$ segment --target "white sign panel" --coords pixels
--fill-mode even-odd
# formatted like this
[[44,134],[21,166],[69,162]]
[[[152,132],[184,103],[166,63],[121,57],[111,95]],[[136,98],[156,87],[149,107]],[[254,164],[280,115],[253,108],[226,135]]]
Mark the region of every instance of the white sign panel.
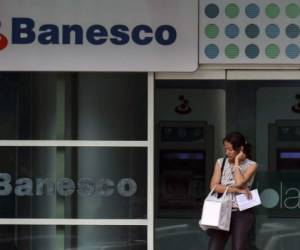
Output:
[[192,0],[63,0],[1,0],[0,17],[0,71],[7,71],[194,71],[198,65],[198,0]]

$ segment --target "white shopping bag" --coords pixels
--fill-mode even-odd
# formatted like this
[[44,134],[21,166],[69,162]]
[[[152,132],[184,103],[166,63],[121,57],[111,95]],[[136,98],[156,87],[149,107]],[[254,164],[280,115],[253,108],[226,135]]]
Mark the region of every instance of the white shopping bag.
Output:
[[231,214],[232,208],[232,202],[231,195],[227,193],[228,189],[228,186],[226,189],[222,196],[223,197],[218,198],[215,193],[214,195],[213,193],[215,188],[215,186],[208,195],[205,200],[203,206],[201,219],[199,222],[200,227],[204,230],[211,229],[209,228],[227,231],[229,231],[230,227]]

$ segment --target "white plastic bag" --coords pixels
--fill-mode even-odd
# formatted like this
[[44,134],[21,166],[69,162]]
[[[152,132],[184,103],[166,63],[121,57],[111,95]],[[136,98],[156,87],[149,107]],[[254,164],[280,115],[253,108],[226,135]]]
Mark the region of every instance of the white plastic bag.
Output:
[[217,196],[213,194],[215,187],[211,190],[211,191],[206,198],[204,202],[201,219],[199,222],[200,227],[204,230],[211,229],[209,228],[227,231],[229,231],[230,227],[231,214],[232,210],[232,202],[231,195],[227,193],[228,189],[228,186],[226,189],[222,196],[223,197],[218,198]]

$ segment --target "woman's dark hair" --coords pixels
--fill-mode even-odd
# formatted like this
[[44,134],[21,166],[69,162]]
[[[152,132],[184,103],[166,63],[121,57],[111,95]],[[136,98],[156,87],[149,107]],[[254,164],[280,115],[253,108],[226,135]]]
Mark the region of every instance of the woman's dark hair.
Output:
[[232,132],[228,134],[227,134],[223,140],[223,144],[225,141],[230,143],[235,151],[238,151],[243,145],[244,149],[243,151],[248,159],[251,159],[251,147],[252,147],[246,139],[241,133],[237,132]]

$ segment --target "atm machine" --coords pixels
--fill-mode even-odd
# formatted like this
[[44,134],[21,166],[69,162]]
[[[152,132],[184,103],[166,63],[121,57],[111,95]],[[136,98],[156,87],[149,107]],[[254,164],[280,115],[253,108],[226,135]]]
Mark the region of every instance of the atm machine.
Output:
[[269,125],[269,171],[300,171],[300,120],[279,120],[272,124]]
[[188,121],[160,121],[157,127],[157,144],[155,176],[156,195],[156,210],[157,216],[162,218],[199,217],[202,208],[203,202],[208,192],[210,179],[214,164],[214,155],[213,151],[214,147],[214,127],[203,121],[196,122]]

